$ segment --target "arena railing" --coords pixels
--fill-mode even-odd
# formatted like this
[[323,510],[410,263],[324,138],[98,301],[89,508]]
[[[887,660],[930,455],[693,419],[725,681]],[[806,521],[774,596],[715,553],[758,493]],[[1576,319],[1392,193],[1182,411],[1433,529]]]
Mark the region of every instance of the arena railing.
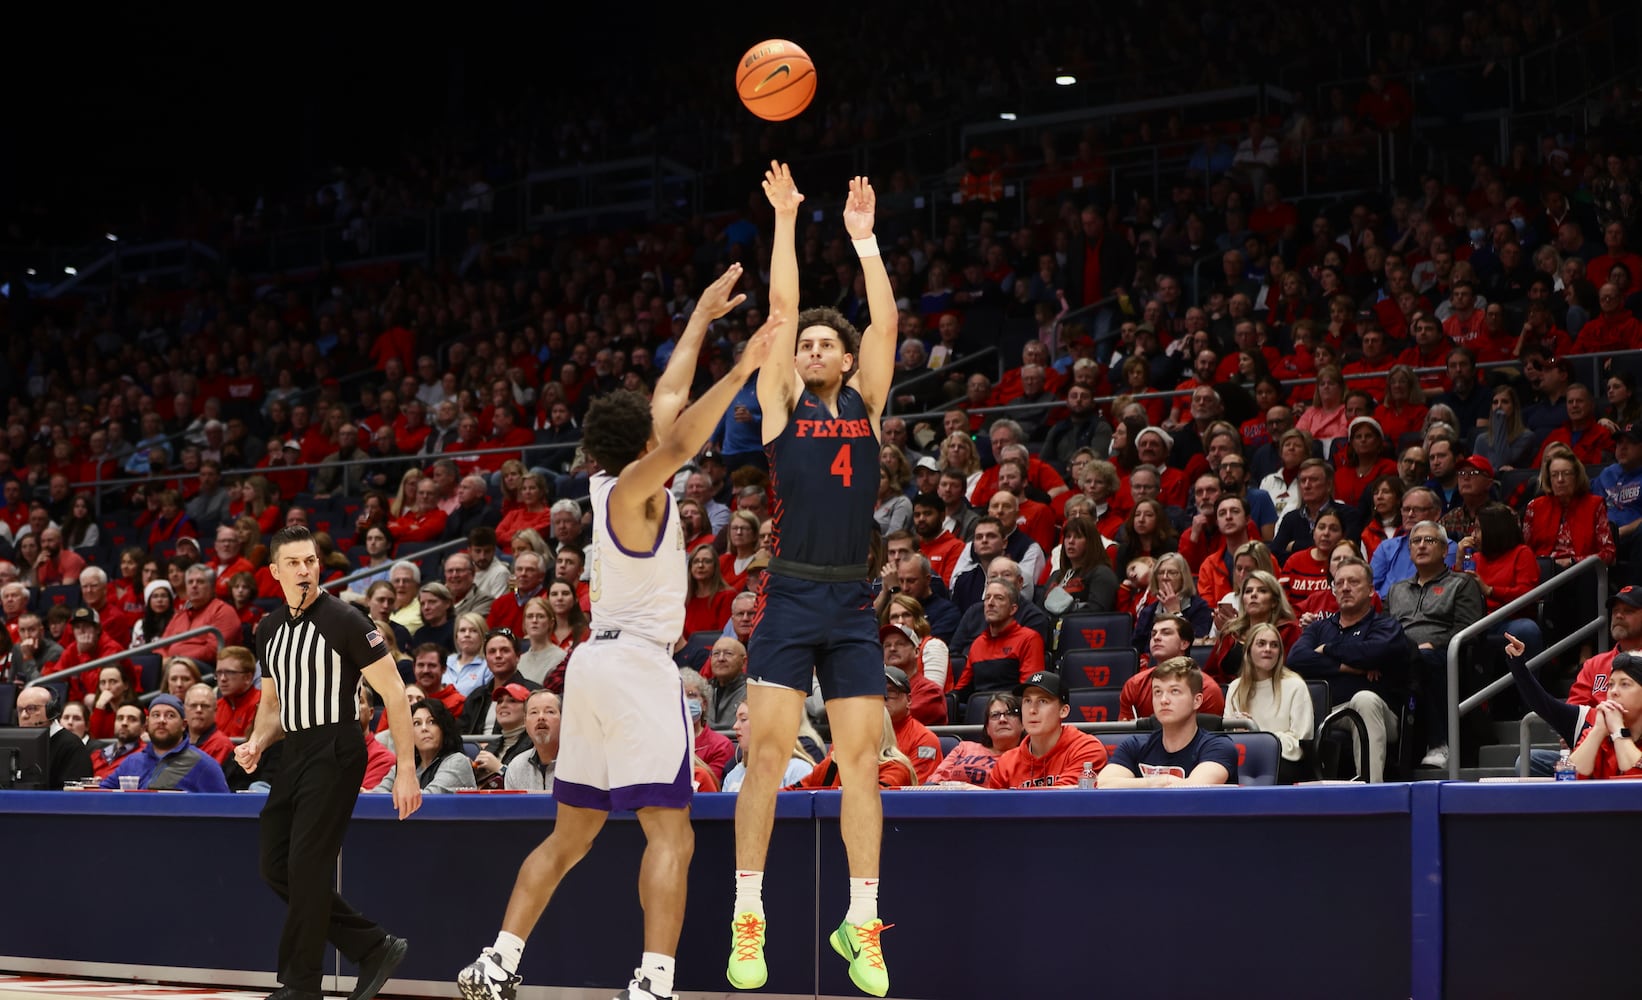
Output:
[[[1597,385],[1604,376],[1601,362],[1618,358],[1634,358],[1642,361],[1642,348],[1618,351],[1563,356],[1577,367],[1590,366],[1591,378],[1582,380],[1588,385]],[[1025,404],[1011,404],[967,409],[968,413],[986,416],[1032,413],[1066,406],[1064,398],[1049,402]],[[1098,396],[1093,402],[1096,407],[1109,406],[1119,398],[1141,401],[1153,399],[1169,400],[1190,395],[1194,389],[1155,390],[1141,393]],[[956,408],[957,400],[937,410],[898,415],[909,422],[940,419],[947,411]],[[1343,374],[1343,378],[1348,382],[1386,379],[1387,372]],[[1479,371],[1520,367],[1520,361],[1479,362],[1476,367]],[[1415,376],[1446,375],[1446,367],[1412,367]],[[1316,384],[1314,378],[1279,380],[1284,387],[1310,386]]]
[[1533,672],[1563,653],[1576,648],[1589,637],[1594,637],[1599,651],[1608,647],[1608,635],[1605,629],[1608,567],[1599,557],[1592,554],[1456,633],[1447,647],[1447,713],[1449,756],[1449,778],[1458,780],[1461,768],[1461,718],[1484,704],[1491,698],[1516,684],[1514,677],[1508,672],[1465,699],[1460,697],[1460,663],[1464,647],[1471,640],[1484,635],[1496,625],[1508,622],[1536,604],[1546,595],[1569,585],[1577,578],[1594,573],[1596,578],[1596,607],[1593,619],[1533,657],[1526,667]]
[[[400,561],[418,563],[428,556],[438,555],[466,548],[468,541],[465,535],[389,560],[387,568]],[[383,566],[365,566],[342,577],[320,583],[321,588],[334,590],[358,581],[387,571]]]
[[[442,459],[466,459],[474,456],[503,454],[516,455],[548,453],[570,450],[580,447],[579,441],[528,445],[517,447],[481,448],[431,454],[376,456],[333,462],[306,463],[261,467],[241,467],[221,470],[223,478],[277,475],[296,471],[341,470],[363,465],[406,464],[424,468]],[[100,515],[100,499],[105,488],[124,489],[134,486],[197,479],[199,472],[177,471],[153,475],[76,481],[69,485],[72,492],[87,488],[93,491],[95,513]],[[398,488],[396,483],[393,488],[383,490],[391,495]]]
[[172,645],[179,641],[208,634],[215,635],[220,647],[226,643],[223,634],[213,626],[202,626],[149,642],[80,664],[61,671],[40,675],[24,684],[25,688],[53,685],[79,674],[118,663],[134,654],[141,654]]
[[1519,778],[1526,778],[1530,777],[1533,726],[1534,722],[1543,722],[1542,718],[1535,711],[1528,711],[1519,722],[1518,737],[1518,758],[1517,765]]

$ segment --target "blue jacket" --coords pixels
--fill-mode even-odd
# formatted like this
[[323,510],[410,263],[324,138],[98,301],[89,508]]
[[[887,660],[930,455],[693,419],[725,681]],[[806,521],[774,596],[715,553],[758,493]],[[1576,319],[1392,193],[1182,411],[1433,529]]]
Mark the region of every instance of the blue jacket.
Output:
[[[1406,680],[1412,653],[1410,644],[1397,620],[1388,614],[1371,611],[1369,615],[1349,628],[1342,630],[1338,613],[1329,614],[1314,621],[1303,630],[1288,657],[1288,665],[1304,678],[1325,680],[1329,684],[1331,705],[1342,705],[1360,690],[1371,690],[1395,709],[1398,694],[1406,689]],[[1366,675],[1341,672],[1342,664],[1363,671],[1379,671],[1380,680],[1370,681]]]
[[163,755],[157,753],[151,743],[145,743],[141,751],[129,755],[100,783],[103,788],[119,788],[119,777],[134,775],[139,778],[138,787],[144,789],[224,793],[230,792],[220,765],[212,758],[192,746],[185,732],[178,744]]

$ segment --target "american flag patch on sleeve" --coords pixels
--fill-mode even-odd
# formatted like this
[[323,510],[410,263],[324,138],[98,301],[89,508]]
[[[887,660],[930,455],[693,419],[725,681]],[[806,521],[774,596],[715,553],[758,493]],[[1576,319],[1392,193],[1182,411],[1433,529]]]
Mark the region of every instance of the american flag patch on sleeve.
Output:
[[367,642],[373,646],[382,646],[386,643],[379,629],[372,629],[366,636]]

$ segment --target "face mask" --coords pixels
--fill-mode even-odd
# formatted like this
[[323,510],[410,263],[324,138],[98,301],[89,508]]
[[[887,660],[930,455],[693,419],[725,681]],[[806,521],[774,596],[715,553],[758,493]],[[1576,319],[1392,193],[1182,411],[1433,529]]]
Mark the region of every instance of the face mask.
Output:
[[1478,243],[1482,242],[1486,235],[1486,231],[1480,228],[1469,230],[1469,238],[1474,243]]
[[1526,219],[1519,217],[1512,217],[1510,221],[1514,228],[1519,234],[1525,231],[1526,227]]
[[702,704],[698,699],[687,699],[688,710],[693,723],[699,721],[702,715],[703,709]]

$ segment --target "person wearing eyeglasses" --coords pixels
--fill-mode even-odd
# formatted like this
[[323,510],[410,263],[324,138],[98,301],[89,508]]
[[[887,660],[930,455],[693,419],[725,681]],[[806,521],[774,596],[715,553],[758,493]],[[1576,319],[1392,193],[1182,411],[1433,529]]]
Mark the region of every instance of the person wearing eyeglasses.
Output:
[[1447,723],[1447,657],[1449,644],[1457,633],[1482,618],[1484,602],[1476,577],[1453,571],[1446,556],[1450,540],[1441,525],[1431,520],[1417,523],[1408,536],[1415,576],[1392,585],[1387,600],[1387,612],[1399,621],[1407,638],[1416,646],[1421,670],[1421,695],[1418,705],[1428,747],[1420,766],[1441,768],[1448,766]]
[[1004,754],[1019,745],[1023,737],[1020,699],[1012,693],[1001,692],[992,696],[988,703],[983,732],[977,741],[963,740],[943,759],[928,783],[957,788],[984,788],[991,772]]
[[255,663],[251,650],[242,646],[229,646],[219,651],[215,673],[219,697],[215,714],[215,727],[225,736],[231,738],[248,736],[253,728],[260,704],[261,692],[254,685]]
[[[1408,534],[1415,525],[1423,521],[1436,521],[1442,516],[1442,505],[1434,491],[1423,486],[1406,491],[1403,497],[1401,511],[1403,533],[1386,540],[1376,547],[1371,562],[1374,591],[1384,600],[1388,595],[1392,585],[1413,576],[1415,569],[1411,556]],[[1453,553],[1451,549],[1447,554],[1451,563]]]

